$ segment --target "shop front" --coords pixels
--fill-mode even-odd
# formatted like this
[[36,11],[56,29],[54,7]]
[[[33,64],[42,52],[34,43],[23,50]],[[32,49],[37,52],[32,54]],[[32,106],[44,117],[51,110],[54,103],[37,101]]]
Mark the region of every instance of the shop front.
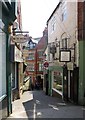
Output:
[[62,98],[63,98],[63,68],[60,66],[50,66],[49,69],[48,73],[49,73],[48,79],[49,83],[48,82],[49,86],[49,94],[52,96],[56,96]]
[[11,93],[11,74],[9,56],[10,58],[9,54],[10,48],[10,27],[13,23],[16,18],[15,12],[15,8],[12,6],[16,4],[15,3],[14,1],[11,5],[8,0],[8,2],[6,2],[2,0],[0,2],[0,119],[6,118],[8,116],[12,113],[12,108]]
[[19,98],[20,98],[21,95],[23,91],[22,92],[23,80],[23,64],[22,53],[18,47],[14,44],[12,44],[11,47],[11,52],[10,50],[11,55],[10,53],[11,61],[11,76],[12,90],[12,99],[13,101]]

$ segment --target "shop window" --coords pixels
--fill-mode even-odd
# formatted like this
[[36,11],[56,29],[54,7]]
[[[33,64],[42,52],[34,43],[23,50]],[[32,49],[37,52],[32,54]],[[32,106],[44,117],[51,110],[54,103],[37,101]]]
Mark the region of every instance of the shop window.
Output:
[[62,92],[62,72],[58,71],[54,71],[53,74],[53,88],[61,92]]

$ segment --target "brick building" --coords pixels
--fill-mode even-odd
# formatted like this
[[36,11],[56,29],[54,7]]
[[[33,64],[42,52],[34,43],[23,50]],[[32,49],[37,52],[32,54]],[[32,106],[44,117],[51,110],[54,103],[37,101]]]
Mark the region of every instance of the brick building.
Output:
[[35,83],[37,79],[40,83],[40,80],[42,82],[42,86],[43,86],[43,82],[42,78],[43,72],[43,55],[45,48],[46,50],[47,42],[47,28],[45,28],[44,32],[43,30],[43,35],[40,39],[38,43],[35,43],[36,40],[33,40],[33,39],[29,37],[27,48],[26,46],[23,50],[23,56],[25,57],[25,61],[27,65],[27,66],[26,70],[28,75],[32,78],[32,81],[35,87]]

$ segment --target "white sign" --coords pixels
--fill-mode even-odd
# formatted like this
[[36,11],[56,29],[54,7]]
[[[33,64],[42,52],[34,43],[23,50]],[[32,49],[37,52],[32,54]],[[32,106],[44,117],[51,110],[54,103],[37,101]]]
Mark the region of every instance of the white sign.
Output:
[[70,62],[71,60],[71,51],[69,50],[60,50],[60,54],[59,59],[60,62]]
[[29,36],[24,35],[20,34],[16,35],[11,36],[11,38],[14,42],[19,43],[23,43],[28,41],[29,37]]
[[15,61],[18,62],[23,62],[22,56],[22,52],[15,46],[15,55],[14,53],[15,57]]

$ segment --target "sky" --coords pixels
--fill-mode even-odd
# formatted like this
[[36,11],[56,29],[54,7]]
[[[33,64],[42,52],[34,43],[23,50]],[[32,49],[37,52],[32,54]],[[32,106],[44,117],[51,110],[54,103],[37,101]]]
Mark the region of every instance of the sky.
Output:
[[46,23],[52,13],[59,2],[59,0],[21,0],[21,4],[22,16],[22,27],[23,31],[29,31],[29,35],[33,37],[33,38],[42,37],[44,28],[46,27]]

